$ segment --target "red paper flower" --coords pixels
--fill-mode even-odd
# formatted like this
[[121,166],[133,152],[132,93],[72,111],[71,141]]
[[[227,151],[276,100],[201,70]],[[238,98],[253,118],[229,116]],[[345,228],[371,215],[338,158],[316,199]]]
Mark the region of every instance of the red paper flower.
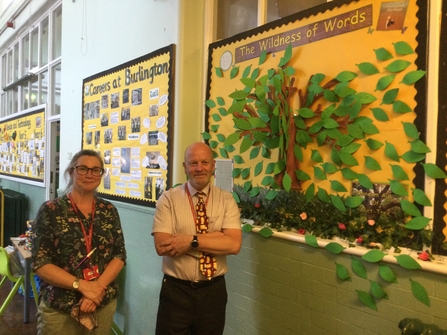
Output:
[[259,203],[257,203],[253,206],[258,209],[261,207],[261,204]]
[[338,226],[340,230],[346,230],[346,227],[344,223],[338,223]]
[[298,233],[302,235],[304,235],[306,231],[304,228],[300,228],[299,230],[298,228]]
[[362,236],[359,236],[356,240],[357,243],[360,244],[364,241],[363,240]]
[[426,261],[430,260],[430,255],[425,251],[423,252],[422,252],[418,254],[418,258],[424,261]]

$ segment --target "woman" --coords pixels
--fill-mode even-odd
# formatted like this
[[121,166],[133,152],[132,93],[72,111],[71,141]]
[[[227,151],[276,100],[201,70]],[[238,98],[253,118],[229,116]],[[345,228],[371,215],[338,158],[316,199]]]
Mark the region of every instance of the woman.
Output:
[[[42,292],[37,313],[37,327],[39,335],[62,334],[82,334],[109,335],[116,307],[117,287],[115,280],[125,263],[126,253],[119,215],[116,208],[109,202],[95,196],[96,190],[100,183],[105,168],[100,154],[92,150],[83,150],[74,155],[65,172],[65,178],[70,177],[65,195],[41,205],[33,224],[33,270],[42,280],[41,288]],[[84,325],[79,321],[81,312],[86,313],[87,319],[94,326]],[[88,328],[95,328],[92,332]]]

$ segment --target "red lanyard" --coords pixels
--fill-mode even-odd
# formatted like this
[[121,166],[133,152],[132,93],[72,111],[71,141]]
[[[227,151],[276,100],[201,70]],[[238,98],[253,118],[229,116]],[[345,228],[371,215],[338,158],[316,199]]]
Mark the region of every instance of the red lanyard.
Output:
[[92,246],[93,226],[95,210],[95,200],[93,197],[92,204],[91,223],[90,225],[88,237],[86,231],[79,212],[77,207],[72,197],[71,193],[69,193],[68,196],[70,200],[73,209],[76,213],[77,214],[79,219],[80,225],[82,229],[85,241],[86,248],[87,250],[87,254],[90,253]]
[[[189,188],[187,183],[185,183],[185,189],[187,194],[191,209],[192,214],[193,214],[194,220],[195,222],[197,215],[197,211],[196,213],[195,207],[193,203],[191,194],[190,193]],[[205,206],[206,207],[208,203],[209,197],[210,199],[211,187],[209,190],[209,193],[206,199]]]

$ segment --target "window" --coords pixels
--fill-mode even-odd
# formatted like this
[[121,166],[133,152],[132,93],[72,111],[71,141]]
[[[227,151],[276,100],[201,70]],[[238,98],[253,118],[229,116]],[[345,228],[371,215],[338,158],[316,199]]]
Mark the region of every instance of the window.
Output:
[[51,8],[26,31],[20,31],[21,36],[16,36],[16,40],[9,46],[4,46],[6,51],[0,55],[1,62],[0,73],[0,118],[46,103],[48,104],[47,112],[50,116],[60,114],[60,87],[62,28],[62,9],[61,0]]
[[304,10],[332,0],[244,0],[217,0],[217,9],[216,38],[219,40],[251,29],[261,25]]

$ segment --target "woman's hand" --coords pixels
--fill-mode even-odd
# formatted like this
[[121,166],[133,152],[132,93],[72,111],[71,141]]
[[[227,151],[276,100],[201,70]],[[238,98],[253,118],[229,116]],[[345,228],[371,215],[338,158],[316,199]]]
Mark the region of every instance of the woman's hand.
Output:
[[83,297],[80,301],[80,311],[86,313],[90,313],[95,311],[97,307],[95,303],[91,300],[87,298]]
[[91,301],[98,307],[101,303],[105,295],[105,288],[100,283],[96,281],[92,281],[80,280],[80,283],[79,290],[82,294],[84,298],[86,298]]

